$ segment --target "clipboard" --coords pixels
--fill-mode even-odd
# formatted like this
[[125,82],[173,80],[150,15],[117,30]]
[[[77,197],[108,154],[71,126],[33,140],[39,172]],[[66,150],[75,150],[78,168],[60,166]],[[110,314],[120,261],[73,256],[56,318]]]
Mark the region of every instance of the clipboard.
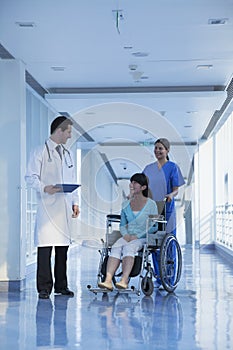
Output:
[[60,192],[66,193],[70,193],[74,191],[76,189],[82,185],[79,184],[57,184],[53,187],[58,188],[62,191]]

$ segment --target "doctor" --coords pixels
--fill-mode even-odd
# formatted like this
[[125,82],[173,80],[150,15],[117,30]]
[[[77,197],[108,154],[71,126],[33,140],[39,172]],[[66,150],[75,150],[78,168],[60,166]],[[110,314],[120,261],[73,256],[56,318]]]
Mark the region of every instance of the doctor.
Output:
[[[35,243],[37,246],[37,290],[41,299],[48,299],[54,286],[54,293],[73,297],[74,293],[68,288],[67,277],[67,254],[69,245],[71,241],[71,220],[78,217],[79,213],[77,189],[72,193],[64,193],[53,185],[64,183],[76,183],[75,178],[73,162],[71,154],[64,146],[69,138],[71,138],[72,126],[72,121],[64,116],[58,116],[51,124],[50,137],[43,146],[37,148],[31,153],[25,178],[27,185],[37,191],[37,201],[38,201],[36,222],[35,227]],[[55,250],[54,277],[54,284],[51,269],[51,255],[53,246]]]

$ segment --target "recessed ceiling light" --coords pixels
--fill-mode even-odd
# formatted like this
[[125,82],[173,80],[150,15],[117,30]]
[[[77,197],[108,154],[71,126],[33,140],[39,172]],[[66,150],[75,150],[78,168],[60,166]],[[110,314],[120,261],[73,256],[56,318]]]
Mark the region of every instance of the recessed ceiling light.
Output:
[[197,64],[196,69],[201,69],[206,70],[214,68],[213,67],[213,65],[209,64],[205,64],[201,65],[198,65]]
[[136,70],[138,66],[135,64],[129,64],[129,69],[132,71],[136,71]]
[[31,28],[36,27],[36,24],[33,22],[15,22],[16,25],[23,28]]
[[192,111],[191,109],[190,111],[186,111],[187,114],[194,114],[198,113],[198,112],[194,110]]
[[54,71],[64,71],[65,69],[65,67],[61,66],[53,66],[50,68]]
[[134,47],[130,45],[126,45],[125,47],[124,45],[124,49],[129,50],[133,48]]
[[193,126],[191,125],[184,125],[184,128],[191,128]]
[[150,54],[149,53],[143,52],[138,51],[140,52],[135,52],[131,54],[135,57],[146,57]]
[[223,25],[227,23],[229,19],[227,18],[216,18],[214,19],[210,19],[208,20],[208,24],[213,25]]

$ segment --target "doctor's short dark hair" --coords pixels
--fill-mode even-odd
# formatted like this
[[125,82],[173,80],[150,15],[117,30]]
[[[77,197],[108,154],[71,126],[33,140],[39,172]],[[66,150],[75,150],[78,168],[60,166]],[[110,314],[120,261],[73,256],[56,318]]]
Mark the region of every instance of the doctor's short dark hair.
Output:
[[50,131],[51,135],[59,128],[61,128],[63,132],[64,131],[68,128],[69,125],[73,125],[73,124],[72,120],[64,116],[57,116],[59,117],[55,118],[51,124]]
[[147,176],[143,173],[136,173],[130,178],[130,182],[133,182],[134,181],[138,183],[142,186],[146,186],[146,189],[143,190],[142,193],[145,197],[148,197],[148,180]]

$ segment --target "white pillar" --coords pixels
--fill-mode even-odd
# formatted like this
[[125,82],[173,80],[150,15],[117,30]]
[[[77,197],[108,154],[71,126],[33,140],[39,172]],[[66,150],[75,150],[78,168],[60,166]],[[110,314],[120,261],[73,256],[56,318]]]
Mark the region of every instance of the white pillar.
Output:
[[13,60],[0,60],[0,162],[0,254],[0,291],[22,290],[25,284],[26,251],[26,193],[24,179],[26,164],[26,100],[25,69],[24,65],[21,61]]

